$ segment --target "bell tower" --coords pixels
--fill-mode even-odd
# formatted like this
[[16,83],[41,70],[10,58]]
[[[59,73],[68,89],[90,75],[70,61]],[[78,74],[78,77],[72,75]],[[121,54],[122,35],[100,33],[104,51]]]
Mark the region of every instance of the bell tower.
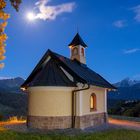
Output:
[[70,56],[73,61],[75,59],[81,63],[86,64],[85,51],[85,50],[87,46],[82,39],[79,34],[80,33],[77,33],[70,44],[69,45],[70,50],[71,54],[71,56]]

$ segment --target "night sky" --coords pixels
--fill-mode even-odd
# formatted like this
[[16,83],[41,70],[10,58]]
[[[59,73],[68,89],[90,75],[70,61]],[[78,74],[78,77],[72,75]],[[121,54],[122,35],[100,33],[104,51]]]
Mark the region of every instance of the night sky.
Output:
[[37,12],[37,8],[34,4],[38,1],[32,0],[23,0],[23,2],[18,13],[11,7],[7,7],[6,11],[11,13],[11,17],[9,20],[8,26],[6,30],[8,37],[6,51],[6,59],[4,60],[5,66],[0,72],[0,77],[17,77],[19,76],[26,79],[40,59],[48,49],[63,55],[69,57],[70,53],[68,45],[71,41],[77,32],[77,27],[80,34],[83,39],[88,46],[86,50],[86,55],[87,65],[92,69],[101,75],[109,81],[113,83],[121,80],[127,77],[135,78],[140,80],[140,1],[138,0],[80,0],[52,0],[46,5],[51,5],[55,6],[60,4],[73,3],[74,5],[70,12],[63,12],[55,17],[54,19],[48,19],[44,20],[40,19],[37,19],[33,21],[29,21],[26,16],[28,12],[33,11]]

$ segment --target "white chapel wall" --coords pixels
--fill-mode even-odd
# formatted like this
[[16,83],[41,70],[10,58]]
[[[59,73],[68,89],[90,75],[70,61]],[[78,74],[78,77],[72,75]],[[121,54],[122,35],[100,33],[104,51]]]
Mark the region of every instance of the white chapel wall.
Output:
[[[77,105],[76,112],[78,116],[93,114],[106,112],[106,93],[104,88],[92,87],[88,90],[82,91],[80,91],[77,95]],[[95,93],[96,94],[97,104],[97,109],[96,111],[92,111],[91,113],[90,108],[90,97],[92,93]]]

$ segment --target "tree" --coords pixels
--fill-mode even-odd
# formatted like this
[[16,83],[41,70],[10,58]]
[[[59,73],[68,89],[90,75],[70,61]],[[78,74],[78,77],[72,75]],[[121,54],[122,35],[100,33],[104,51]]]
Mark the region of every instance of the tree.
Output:
[[[8,22],[7,21],[9,17],[10,19],[10,14],[6,13],[5,10],[4,10],[7,5],[7,1],[5,0],[0,0],[0,69],[4,67],[4,63],[1,62],[5,59],[4,53],[5,55],[6,50],[5,49],[6,44],[5,43],[7,39],[7,36],[5,32],[4,32]],[[10,2],[12,6],[17,11],[19,10],[19,6],[21,2],[21,0],[10,0]]]

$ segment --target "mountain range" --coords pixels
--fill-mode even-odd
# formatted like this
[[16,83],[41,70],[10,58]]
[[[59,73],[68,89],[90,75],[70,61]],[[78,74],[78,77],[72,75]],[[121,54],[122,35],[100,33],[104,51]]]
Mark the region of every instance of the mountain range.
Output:
[[4,79],[0,79],[0,119],[6,119],[10,117],[11,116],[26,116],[27,112],[27,94],[26,94],[20,90],[20,86],[24,81],[25,80],[19,77],[16,78]]
[[[121,81],[114,84],[118,89],[115,91],[110,91],[108,95],[109,100],[110,99],[114,99],[131,100],[140,100],[140,80],[133,80],[129,78],[126,78]],[[15,77],[17,78],[1,79],[0,80],[0,93],[16,93],[23,94],[25,93],[20,90],[20,85],[25,81],[24,79],[20,77]]]
[[133,78],[133,80],[129,78],[126,78],[121,81],[114,84],[116,87],[129,87],[133,86],[137,84],[140,84],[140,80],[134,80]]
[[4,79],[0,79],[0,92],[4,92],[17,93],[22,93],[21,89],[20,91],[20,86],[25,80],[24,79],[20,77],[15,77],[17,78]]
[[108,98],[111,99],[127,100],[140,100],[140,81],[138,80],[133,80],[129,78],[126,78],[119,82],[114,84],[114,87],[115,85],[118,89],[115,91],[110,91],[108,95]]

